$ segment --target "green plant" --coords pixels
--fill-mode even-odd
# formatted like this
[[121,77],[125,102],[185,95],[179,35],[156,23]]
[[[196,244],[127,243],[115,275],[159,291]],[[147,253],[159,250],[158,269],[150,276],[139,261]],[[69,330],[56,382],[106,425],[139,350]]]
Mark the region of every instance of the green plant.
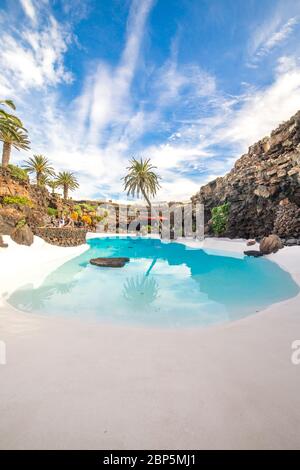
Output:
[[224,233],[227,227],[229,214],[230,210],[230,204],[228,203],[224,203],[223,205],[217,206],[211,209],[212,217],[212,227],[213,231],[216,235],[220,235]]
[[48,207],[47,210],[48,215],[51,216],[55,216],[55,218],[58,214],[58,210],[54,208],[50,207]]
[[96,208],[96,207],[87,203],[80,203],[79,206],[81,209],[87,212],[94,212]]
[[57,190],[57,183],[55,179],[49,179],[47,176],[46,179],[45,184],[51,188],[52,195],[56,194],[55,193],[56,188]]
[[33,203],[31,200],[24,196],[5,196],[3,199],[3,204],[7,204],[7,205],[11,204],[15,204],[21,206],[33,207]]
[[28,176],[27,172],[23,169],[15,165],[10,164],[9,163],[8,168],[10,171],[11,176],[21,181],[26,181],[28,180]]
[[73,211],[77,213],[79,217],[82,216],[82,210],[80,206],[81,205],[75,205],[73,209]]
[[15,227],[15,228],[19,229],[25,226],[26,224],[26,219],[22,218],[24,219],[20,219],[17,223]]

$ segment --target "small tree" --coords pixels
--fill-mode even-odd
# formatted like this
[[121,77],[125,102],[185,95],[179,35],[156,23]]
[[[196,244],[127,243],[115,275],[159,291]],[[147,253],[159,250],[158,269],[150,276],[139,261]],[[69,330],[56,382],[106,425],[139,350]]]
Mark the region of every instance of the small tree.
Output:
[[57,182],[55,179],[51,179],[47,178],[46,184],[49,188],[50,187],[52,195],[54,195],[57,188],[58,187]]
[[36,181],[37,185],[45,186],[48,176],[54,176],[54,170],[49,161],[45,156],[41,155],[33,155],[29,160],[24,162],[24,168],[28,173],[32,173],[36,175]]
[[230,204],[228,203],[223,203],[225,204],[212,208],[211,212],[212,214],[212,228],[214,233],[218,236],[224,233],[225,232],[227,227],[230,209]]
[[64,171],[63,172],[59,172],[56,179],[57,187],[59,187],[63,188],[63,197],[66,201],[68,198],[68,193],[69,191],[73,191],[78,188],[79,188],[79,184],[75,176],[72,172]]

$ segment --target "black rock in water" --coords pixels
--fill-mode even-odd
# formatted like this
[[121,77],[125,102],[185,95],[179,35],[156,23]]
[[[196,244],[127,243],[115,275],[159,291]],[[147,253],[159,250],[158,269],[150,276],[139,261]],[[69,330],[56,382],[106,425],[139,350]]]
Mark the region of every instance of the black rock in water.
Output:
[[113,268],[120,267],[124,267],[125,264],[130,261],[130,259],[126,257],[121,257],[109,258],[106,257],[102,258],[98,258],[92,259],[90,260],[90,264],[101,267],[115,267]]
[[245,253],[244,254],[248,256],[255,257],[259,257],[263,256],[263,253],[257,250],[247,250],[243,252]]

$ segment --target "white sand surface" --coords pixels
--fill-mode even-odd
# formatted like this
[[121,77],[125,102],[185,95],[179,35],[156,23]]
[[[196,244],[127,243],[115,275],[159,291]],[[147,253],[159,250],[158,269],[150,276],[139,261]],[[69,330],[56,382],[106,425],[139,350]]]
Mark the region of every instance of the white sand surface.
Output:
[[[14,309],[5,302],[5,295],[26,282],[40,283],[47,274],[64,262],[82,252],[87,247],[61,248],[50,246],[37,238],[32,247],[19,247],[6,238],[10,245],[8,249],[0,249],[0,340],[6,341],[7,365],[0,365],[0,449],[59,449],[80,448],[128,449],[247,448],[276,449],[300,448],[300,366],[291,364],[292,341],[300,338],[300,296],[272,306],[257,314],[229,324],[203,329],[166,330],[109,326],[88,323],[75,319],[54,318],[25,314]],[[300,285],[300,247],[290,247],[268,257],[286,269]],[[219,249],[239,256],[245,248],[245,241],[210,240],[201,243],[206,250]]]

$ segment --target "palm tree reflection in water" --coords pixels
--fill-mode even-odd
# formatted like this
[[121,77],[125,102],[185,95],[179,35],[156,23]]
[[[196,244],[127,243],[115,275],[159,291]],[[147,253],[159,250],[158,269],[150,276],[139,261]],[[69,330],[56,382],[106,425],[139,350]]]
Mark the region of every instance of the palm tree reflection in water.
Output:
[[26,286],[12,294],[11,298],[20,306],[18,307],[28,312],[37,311],[41,311],[51,299],[54,295],[64,295],[69,293],[74,288],[77,283],[76,281],[72,281],[68,283],[59,283],[42,286],[36,289],[32,289],[32,285]]
[[127,278],[124,284],[123,289],[123,296],[133,307],[139,311],[139,309],[144,309],[155,301],[158,295],[159,287],[158,289],[158,284],[155,278],[143,275],[139,275],[129,278]]

